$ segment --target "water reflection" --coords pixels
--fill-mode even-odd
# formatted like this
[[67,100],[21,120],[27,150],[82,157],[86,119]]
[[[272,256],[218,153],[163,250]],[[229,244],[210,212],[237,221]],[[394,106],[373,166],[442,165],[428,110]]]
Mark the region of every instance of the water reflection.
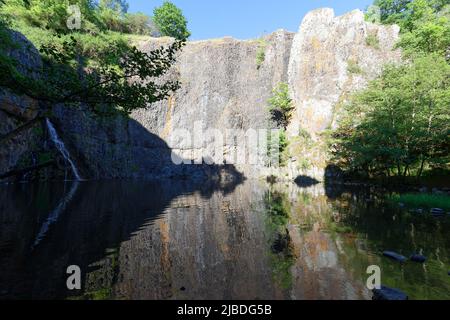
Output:
[[[258,181],[249,180],[242,183],[224,187],[213,185],[194,186],[183,181],[135,182],[118,181],[80,183],[73,193],[72,185],[53,184],[0,186],[0,298],[68,299],[370,299],[370,293],[365,287],[367,266],[377,264],[382,268],[383,284],[403,289],[411,298],[448,298],[450,290],[448,271],[449,267],[450,227],[447,219],[438,220],[397,211],[382,204],[379,196],[371,192],[342,190],[331,198],[328,190],[319,184],[304,188],[296,184],[268,184]],[[388,249],[408,255],[413,252],[421,252],[430,258],[425,265],[408,263],[403,266],[383,258],[379,253]],[[83,272],[83,291],[69,292],[65,287],[67,265],[80,265]],[[56,217],[54,213],[61,203],[65,204]]]

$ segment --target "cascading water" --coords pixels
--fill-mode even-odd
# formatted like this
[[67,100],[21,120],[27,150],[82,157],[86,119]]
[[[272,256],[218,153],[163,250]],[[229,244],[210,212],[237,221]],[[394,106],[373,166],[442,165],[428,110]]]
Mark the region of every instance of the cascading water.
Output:
[[76,167],[73,161],[70,156],[70,154],[66,148],[64,144],[57,134],[56,130],[51,122],[47,117],[46,119],[46,123],[51,139],[54,143],[56,147],[63,156],[66,161],[70,164],[72,170],[75,177],[78,181],[82,180]]

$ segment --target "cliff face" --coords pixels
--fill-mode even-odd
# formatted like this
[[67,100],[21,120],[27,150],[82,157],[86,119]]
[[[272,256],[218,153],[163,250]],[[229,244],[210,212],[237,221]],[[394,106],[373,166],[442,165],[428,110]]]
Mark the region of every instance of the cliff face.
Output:
[[393,49],[398,39],[399,31],[399,26],[382,26],[365,22],[363,12],[357,10],[336,18],[332,9],[321,9],[309,13],[304,19],[294,40],[291,53],[288,76],[292,97],[295,101],[296,109],[293,120],[289,129],[291,135],[297,135],[300,127],[314,135],[333,125],[333,121],[338,113],[337,107],[344,102],[348,94],[364,87],[368,80],[375,78],[380,72],[384,64],[400,61],[400,52]]
[[[195,140],[194,124],[200,125],[203,132],[209,129],[217,129],[226,137],[223,143],[225,156],[232,153],[245,140],[245,131],[249,129],[262,129],[270,127],[267,102],[274,87],[281,82],[287,82],[296,108],[288,133],[294,140],[302,129],[308,131],[317,142],[319,133],[334,123],[338,110],[350,92],[362,87],[379,73],[385,63],[397,61],[400,57],[393,47],[398,37],[398,26],[382,26],[366,23],[362,12],[356,11],[336,18],[332,9],[320,9],[310,13],[305,17],[298,33],[294,34],[281,30],[258,40],[243,41],[227,38],[204,41],[188,42],[170,75],[181,80],[182,88],[169,99],[133,113],[130,120],[120,119],[99,121],[79,112],[75,112],[61,106],[55,108],[56,123],[64,140],[75,150],[77,158],[83,162],[90,178],[115,178],[188,175],[193,174],[193,169],[173,166],[171,162],[171,149],[182,158],[193,159],[198,158],[202,151],[211,147],[211,141],[191,141],[180,139],[179,130],[187,130]],[[137,44],[141,50],[148,51],[171,40],[150,38]],[[245,165],[236,167],[248,176],[254,176],[265,172],[260,166]],[[288,170],[291,176],[302,172],[294,161],[300,161],[294,154]],[[313,167],[313,176],[319,177],[324,172]],[[323,161],[315,161],[314,167],[323,167]],[[317,151],[315,156],[323,160],[322,151]],[[235,130],[232,136],[226,136],[227,130]],[[368,45],[368,37],[373,41]],[[301,152],[309,157],[308,152]]]
[[[0,136],[5,135],[19,126],[22,121],[32,119],[35,115],[39,107],[37,101],[25,96],[19,96],[14,94],[10,91],[0,87]],[[28,129],[9,141],[0,143],[0,175],[10,170],[14,169],[19,165],[31,165],[25,162],[31,158],[31,154],[37,149],[37,145],[41,144],[41,138],[36,130]],[[42,64],[38,51],[32,46],[24,36],[17,32],[11,32],[11,38],[16,44],[15,48],[6,52],[7,55],[17,60],[22,65],[26,65],[32,70],[40,67]],[[34,75],[29,73],[28,69],[24,68],[20,71],[33,77]]]

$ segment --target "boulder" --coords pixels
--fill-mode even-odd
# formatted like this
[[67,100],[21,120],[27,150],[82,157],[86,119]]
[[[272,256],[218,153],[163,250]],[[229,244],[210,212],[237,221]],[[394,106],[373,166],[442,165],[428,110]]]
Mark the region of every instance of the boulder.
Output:
[[415,254],[410,257],[410,259],[411,261],[421,263],[423,263],[428,259],[424,256],[419,254]]
[[407,258],[404,256],[392,251],[384,251],[383,254],[384,256],[400,262],[402,263],[406,262]]
[[398,289],[389,288],[389,287],[382,286],[380,289],[375,289],[371,292],[373,292],[373,300],[408,300],[408,296],[404,293]]
[[430,210],[431,214],[435,216],[441,216],[445,214],[445,211],[443,209],[439,208],[434,208]]

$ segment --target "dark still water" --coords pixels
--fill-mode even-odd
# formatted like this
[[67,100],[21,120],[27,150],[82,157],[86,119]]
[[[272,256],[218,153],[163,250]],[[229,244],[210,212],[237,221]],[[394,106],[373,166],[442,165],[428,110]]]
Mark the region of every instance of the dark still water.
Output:
[[[385,206],[376,195],[361,189],[356,192],[338,190],[317,185],[302,189],[294,184],[270,186],[263,182],[248,180],[238,185],[213,184],[194,186],[186,182],[126,182],[120,181],[0,185],[0,299],[294,299],[371,299],[371,293],[366,287],[366,268],[371,265],[381,266],[383,285],[401,289],[412,299],[450,299],[450,219],[417,215]],[[429,258],[425,264],[407,262],[403,265],[381,256],[383,250],[392,250],[409,257],[413,253],[421,253]],[[74,264],[81,268],[82,291],[68,291],[66,285],[66,268]]]

